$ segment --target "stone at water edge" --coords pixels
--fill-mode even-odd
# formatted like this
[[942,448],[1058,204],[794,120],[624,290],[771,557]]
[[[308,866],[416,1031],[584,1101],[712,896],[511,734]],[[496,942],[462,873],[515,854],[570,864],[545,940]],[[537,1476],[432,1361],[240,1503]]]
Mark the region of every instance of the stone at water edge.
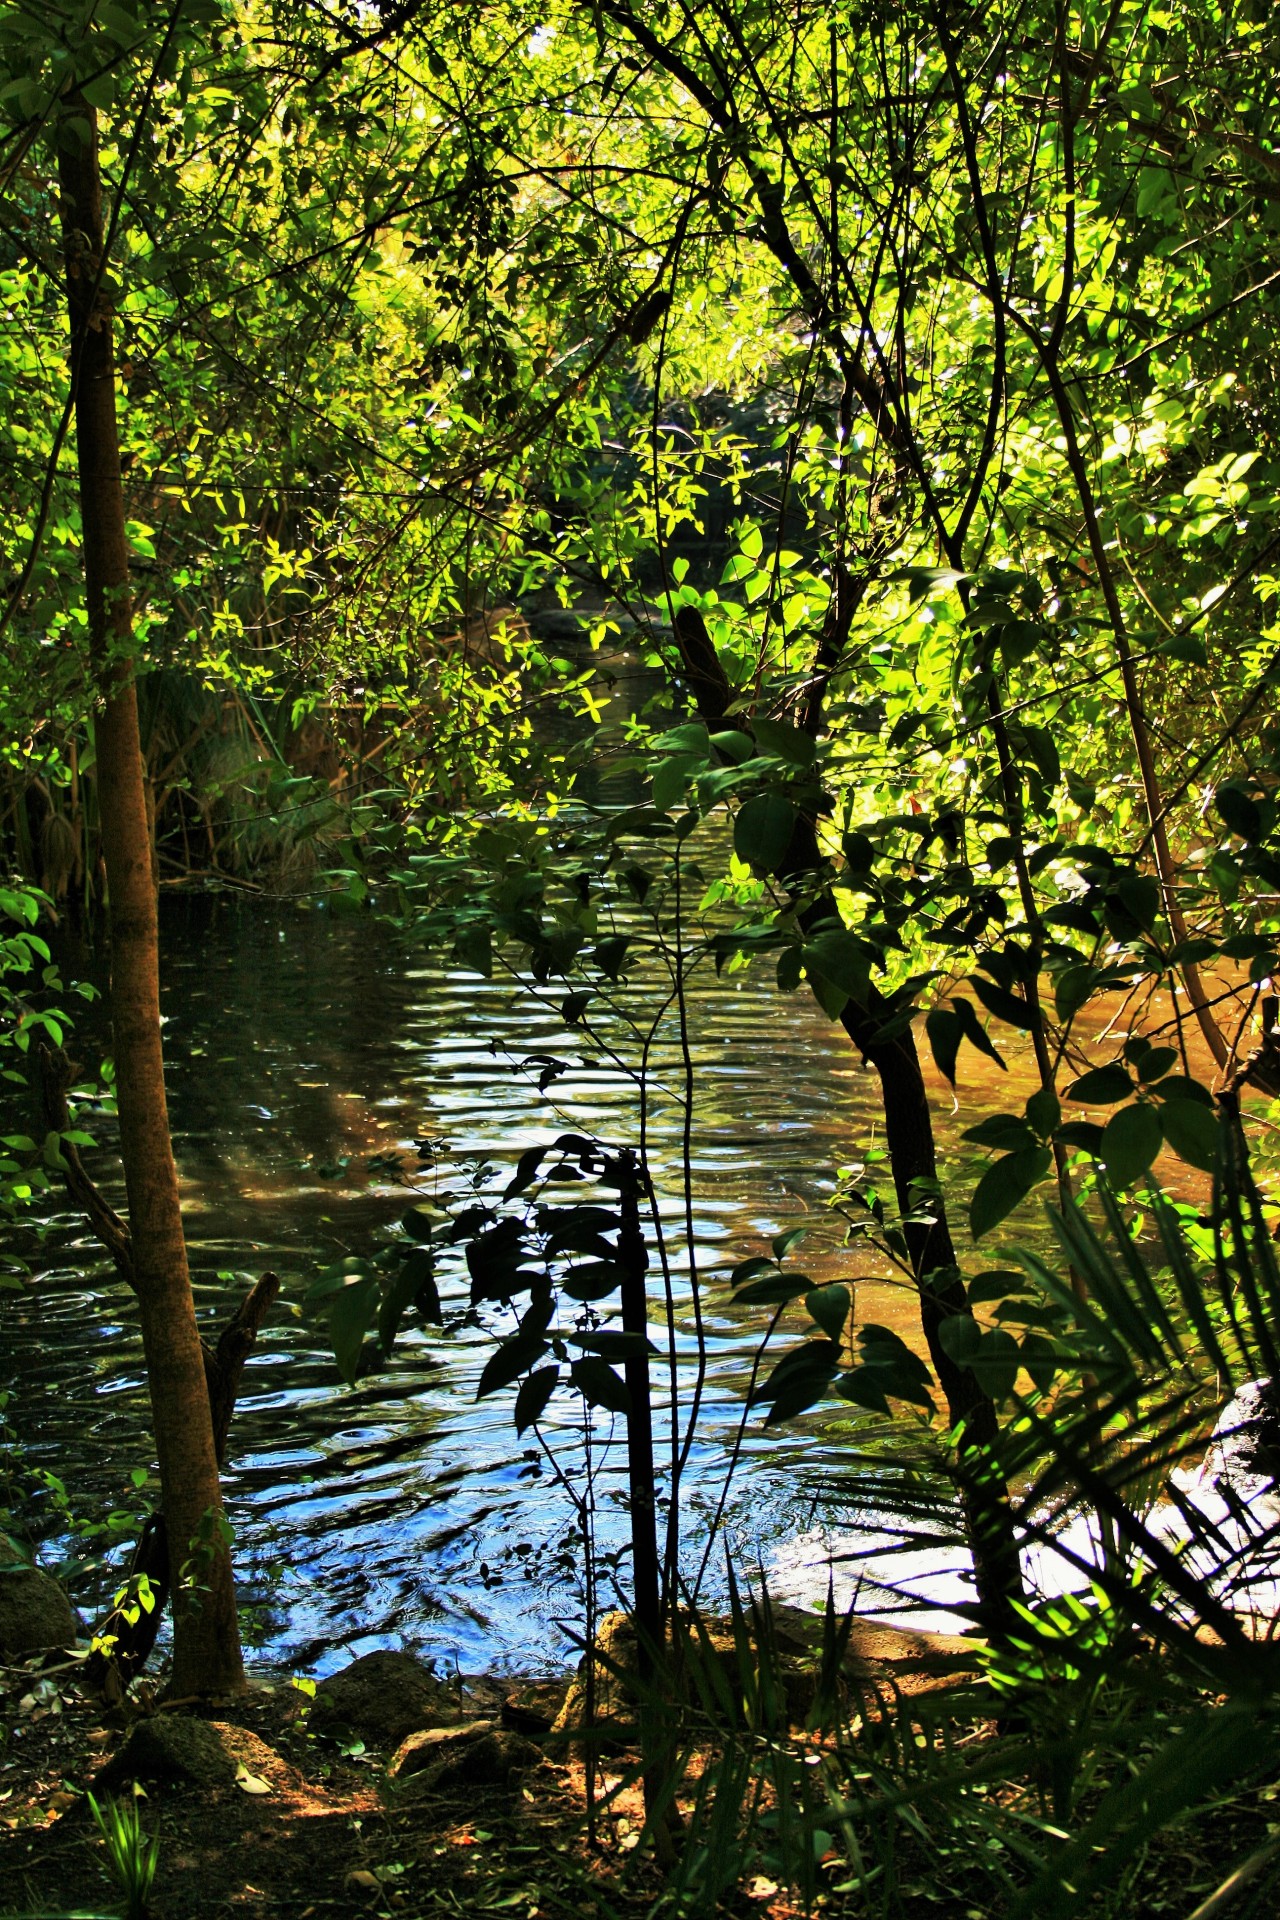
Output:
[[358,1737],[371,1747],[395,1748],[410,1734],[426,1728],[454,1724],[462,1717],[459,1706],[439,1680],[420,1662],[404,1652],[376,1651],[359,1658],[335,1674],[319,1682],[308,1714],[311,1728],[332,1738],[347,1733]]
[[1261,1498],[1275,1501],[1280,1470],[1280,1401],[1269,1378],[1244,1382],[1218,1417],[1203,1463],[1196,1471],[1175,1470],[1171,1478],[1192,1495],[1200,1489],[1218,1489],[1224,1481],[1245,1502]]
[[0,1658],[17,1659],[39,1652],[73,1648],[78,1638],[78,1621],[66,1595],[53,1577],[29,1562],[9,1536],[0,1532]]

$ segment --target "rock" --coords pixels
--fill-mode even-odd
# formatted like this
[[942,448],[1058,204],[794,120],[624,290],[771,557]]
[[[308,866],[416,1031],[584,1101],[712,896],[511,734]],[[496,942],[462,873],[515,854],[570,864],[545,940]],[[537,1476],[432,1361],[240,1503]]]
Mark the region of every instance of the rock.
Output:
[[[906,1631],[855,1618],[847,1637],[840,1669],[841,1680],[857,1692],[882,1681],[904,1694],[931,1690],[981,1668],[981,1643],[962,1638]],[[696,1624],[688,1621],[683,1690],[685,1698],[717,1716],[729,1702],[739,1703],[760,1684],[756,1657],[749,1656],[750,1672],[743,1674],[743,1654],[731,1622],[704,1615]],[[823,1619],[794,1608],[775,1605],[770,1608],[769,1655],[763,1672],[774,1674],[782,1697],[778,1705],[793,1724],[805,1720],[817,1697],[823,1645]],[[627,1615],[613,1612],[602,1618],[597,1638],[595,1730],[608,1744],[635,1738],[637,1709],[634,1684],[638,1641]],[[557,1734],[579,1733],[586,1724],[585,1657],[553,1727]],[[669,1699],[673,1690],[671,1677],[664,1677],[660,1692]]]
[[211,1726],[234,1764],[236,1784],[250,1794],[262,1792],[266,1789],[284,1789],[295,1785],[298,1777],[292,1767],[271,1747],[252,1731],[233,1723],[213,1722]]
[[0,1533],[0,1658],[13,1659],[48,1650],[59,1650],[73,1646],[77,1639],[77,1619],[63,1590],[49,1574],[31,1564],[7,1535]]
[[317,1732],[333,1737],[344,1732],[359,1736],[369,1747],[395,1747],[411,1733],[426,1728],[452,1724],[459,1718],[459,1709],[446,1690],[424,1665],[404,1652],[378,1651],[364,1656],[318,1684],[310,1712],[310,1723]]
[[457,1751],[494,1731],[496,1722],[486,1719],[479,1719],[453,1725],[415,1731],[401,1743],[387,1768],[388,1777],[392,1779],[406,1778],[424,1771],[444,1757],[450,1751]]
[[550,1732],[563,1708],[570,1683],[564,1679],[521,1682],[515,1689],[505,1693],[499,1703],[502,1725],[536,1739]]
[[541,1750],[521,1735],[489,1721],[473,1721],[462,1725],[425,1730],[409,1737],[398,1750],[388,1770],[390,1777],[402,1783],[411,1780],[415,1789],[425,1792],[467,1786],[503,1786],[541,1761]]
[[93,1783],[96,1791],[115,1788],[129,1781],[205,1790],[234,1785],[238,1761],[225,1742],[222,1729],[188,1714],[160,1713],[136,1723]]
[[193,1715],[162,1712],[134,1724],[119,1750],[107,1762],[93,1784],[106,1790],[133,1781],[206,1790],[238,1784],[253,1795],[292,1785],[297,1776],[279,1754],[254,1733],[234,1723],[208,1722]]

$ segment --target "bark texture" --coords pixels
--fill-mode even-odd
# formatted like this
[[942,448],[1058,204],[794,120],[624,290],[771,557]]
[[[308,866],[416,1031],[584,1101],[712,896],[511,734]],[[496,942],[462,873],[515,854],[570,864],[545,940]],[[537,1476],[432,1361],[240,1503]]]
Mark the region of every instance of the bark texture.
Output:
[[111,995],[121,1149],[128,1198],[130,1239],[169,1544],[174,1614],[174,1688],[180,1696],[226,1691],[244,1683],[230,1559],[221,1537],[221,1492],[204,1362],[192,1298],[165,1094],[160,1025],[157,912],[135,689],[127,538],[119,452],[110,302],[104,296],[102,208],[96,113],[75,95],[66,104],[57,129],[89,634],[98,692],[95,720],[101,834],[109,896]]

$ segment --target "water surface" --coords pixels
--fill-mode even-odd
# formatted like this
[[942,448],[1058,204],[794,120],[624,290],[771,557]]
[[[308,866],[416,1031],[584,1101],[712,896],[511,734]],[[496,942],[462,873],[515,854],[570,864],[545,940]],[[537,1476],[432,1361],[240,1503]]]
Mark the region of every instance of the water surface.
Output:
[[[399,1163],[428,1195],[461,1189],[484,1159],[506,1174],[521,1150],[570,1128],[622,1146],[638,1140],[639,1094],[627,1070],[595,1056],[559,1015],[564,989],[490,980],[411,958],[375,923],[240,897],[166,898],[163,902],[164,1004],[171,1104],[199,1311],[210,1328],[225,1317],[251,1277],[270,1267],[283,1277],[285,1294],[248,1367],[232,1433],[228,1486],[250,1642],[272,1663],[318,1671],[370,1646],[406,1644],[464,1669],[565,1660],[581,1615],[583,1550],[573,1503],[531,1435],[515,1438],[510,1391],[476,1403],[476,1379],[494,1341],[489,1325],[461,1325],[467,1281],[459,1260],[441,1272],[450,1327],[408,1330],[385,1373],[341,1386],[321,1327],[301,1304],[306,1286],[329,1261],[375,1249],[414,1197],[392,1175]],[[686,1572],[696,1571],[722,1486],[762,1317],[727,1303],[725,1271],[791,1226],[809,1229],[795,1257],[817,1281],[857,1277],[856,1314],[918,1339],[911,1296],[841,1245],[843,1223],[826,1208],[838,1168],[875,1151],[881,1128],[877,1081],[805,992],[780,996],[767,969],[700,984],[691,997],[693,1238],[704,1288],[709,1366],[705,1406],[682,1495]],[[0,1298],[17,1431],[87,1510],[109,1506],[150,1451],[140,1347],[131,1299],[78,1219],[51,1213],[36,1288]],[[745,1562],[762,1561],[813,1524],[812,1477],[843,1460],[849,1425],[834,1409],[767,1436],[753,1414],[726,1510],[726,1535]],[[673,1016],[654,1047],[649,1157],[672,1247],[684,1392],[692,1370],[681,1157],[680,1050]],[[951,1204],[958,1215],[976,1163],[956,1139],[984,1107],[1021,1105],[1021,1073],[1000,1074],[973,1056],[958,1109],[944,1086],[934,1088],[941,1150],[966,1171]],[[616,1555],[625,1542],[620,1438],[598,1459],[598,1542]],[[567,1395],[546,1424],[552,1455],[577,1472],[583,1442]],[[635,1008],[654,1010],[664,991],[658,974],[631,989]],[[535,1083],[545,1055],[565,1068],[542,1096]],[[92,1021],[81,1031],[80,1058],[93,1054]],[[107,1152],[89,1158],[110,1190]]]

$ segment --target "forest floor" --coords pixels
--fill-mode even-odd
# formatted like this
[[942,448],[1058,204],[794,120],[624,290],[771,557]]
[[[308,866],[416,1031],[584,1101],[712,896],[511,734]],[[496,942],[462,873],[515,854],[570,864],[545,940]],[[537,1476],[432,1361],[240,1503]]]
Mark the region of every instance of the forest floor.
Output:
[[[584,1843],[582,1767],[542,1761],[532,1773],[507,1782],[466,1782],[425,1793],[388,1790],[386,1754],[355,1740],[336,1745],[311,1732],[305,1701],[291,1685],[268,1680],[206,1710],[216,1726],[253,1736],[244,1749],[257,1770],[214,1785],[149,1785],[139,1803],[143,1830],[158,1839],[158,1866],[149,1908],[161,1920],[242,1914],[248,1920],[329,1920],[329,1915],[509,1915],[524,1920],[589,1920],[648,1911],[659,1888],[648,1861],[629,1857],[625,1843],[640,1821],[636,1796],[614,1809],[593,1852]],[[67,1689],[13,1717],[0,1771],[0,1913],[119,1915],[123,1903],[85,1797],[126,1736],[125,1722]]]
[[[546,1730],[564,1689],[487,1679],[464,1684],[455,1706],[496,1730],[489,1746],[518,1748],[523,1762],[511,1771],[434,1767],[415,1776],[389,1778],[390,1747],[322,1732],[305,1696],[284,1680],[260,1678],[241,1696],[202,1708],[148,1701],[110,1712],[76,1692],[64,1667],[51,1673],[33,1664],[0,1672],[0,1705],[8,1738],[0,1754],[0,1914],[110,1920],[126,1911],[85,1794],[120,1792],[120,1756],[139,1733],[205,1721],[231,1758],[224,1776],[210,1782],[151,1779],[138,1803],[143,1831],[158,1841],[158,1868],[146,1913],[158,1920],[244,1915],[246,1920],[328,1920],[336,1914],[435,1920],[437,1916],[513,1916],[518,1920],[621,1920],[667,1912],[665,1875],[639,1839],[642,1811],[638,1786],[615,1791],[635,1757],[619,1749],[600,1764],[597,1793],[616,1795],[587,1833],[584,1767],[565,1739]],[[1126,1920],[1185,1920],[1231,1868],[1274,1835],[1274,1788],[1251,1791],[1143,1844],[1121,1902]],[[893,1869],[897,1896],[889,1910],[932,1920],[989,1920],[1005,1909],[990,1877],[916,1848],[906,1827]],[[791,1920],[805,1910],[801,1898],[744,1858],[747,1869],[738,1888],[714,1908],[720,1914]],[[836,1851],[817,1876],[814,1907],[841,1920],[869,1911],[848,1883],[849,1865]],[[963,1740],[988,1746],[1009,1736],[974,1711],[970,1686]],[[694,1920],[713,1908],[695,1902],[682,1910]]]

